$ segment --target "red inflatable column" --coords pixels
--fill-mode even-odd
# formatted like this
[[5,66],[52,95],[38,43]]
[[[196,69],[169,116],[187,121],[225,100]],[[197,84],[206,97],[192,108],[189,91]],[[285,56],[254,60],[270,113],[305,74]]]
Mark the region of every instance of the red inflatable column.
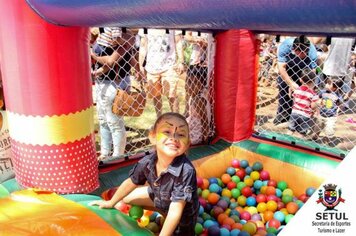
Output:
[[215,111],[217,134],[221,138],[231,142],[238,141],[249,138],[252,135],[255,117],[256,95],[257,89],[258,44],[252,32],[245,30],[230,30],[217,35],[217,39],[215,63],[215,96],[216,106]]
[[24,0],[12,0],[10,1],[0,1],[0,54],[11,141],[16,178],[20,185],[27,187],[35,187],[61,193],[89,193],[98,187],[98,172],[94,139],[93,114],[88,43],[89,39],[89,32],[88,28],[70,27],[59,27],[46,22],[33,12]]

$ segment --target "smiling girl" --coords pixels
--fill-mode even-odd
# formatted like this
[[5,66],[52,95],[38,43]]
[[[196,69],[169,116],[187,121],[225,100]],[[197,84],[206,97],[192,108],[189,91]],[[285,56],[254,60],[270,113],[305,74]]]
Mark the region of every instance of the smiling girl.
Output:
[[[123,182],[109,201],[94,201],[90,205],[97,205],[101,208],[112,208],[122,199],[124,203],[138,205],[148,209],[154,208],[167,215],[163,226],[160,235],[194,235],[194,229],[198,214],[199,206],[197,191],[196,172],[192,164],[185,154],[190,145],[189,130],[187,122],[183,116],[177,113],[170,112],[162,115],[157,119],[149,135],[149,139],[156,148],[155,152],[142,158],[133,168],[129,174],[129,178]],[[149,186],[137,187],[143,185],[147,182]]]

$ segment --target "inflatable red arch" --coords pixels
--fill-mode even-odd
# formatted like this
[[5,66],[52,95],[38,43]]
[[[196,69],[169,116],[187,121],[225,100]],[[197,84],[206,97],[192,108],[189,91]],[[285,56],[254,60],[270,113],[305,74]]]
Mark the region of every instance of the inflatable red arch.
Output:
[[9,117],[9,126],[17,181],[24,187],[40,187],[60,193],[89,193],[98,187],[98,175],[95,148],[93,139],[92,106],[88,43],[88,27],[95,26],[113,25],[127,27],[143,27],[174,28],[212,31],[216,33],[217,45],[215,76],[216,125],[218,137],[229,142],[234,142],[250,138],[252,134],[255,114],[258,55],[259,46],[254,36],[255,32],[287,33],[356,36],[356,19],[354,1],[328,0],[286,2],[282,0],[272,1],[244,1],[228,0],[190,1],[186,0],[144,1],[120,0],[121,1],[95,0],[76,1],[68,0],[14,0],[0,2],[0,60]]

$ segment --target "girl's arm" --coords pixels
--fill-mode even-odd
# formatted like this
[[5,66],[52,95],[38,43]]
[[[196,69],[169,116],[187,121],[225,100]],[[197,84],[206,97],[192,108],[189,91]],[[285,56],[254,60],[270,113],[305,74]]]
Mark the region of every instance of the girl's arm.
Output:
[[101,208],[112,208],[120,201],[130,193],[138,186],[132,182],[131,178],[127,178],[119,187],[116,191],[112,198],[108,201],[100,200],[91,202],[89,205],[94,206],[92,205],[97,205]]
[[171,202],[165,222],[159,235],[162,236],[171,236],[178,225],[181,219],[182,214],[186,203],[185,201],[178,201],[176,202]]

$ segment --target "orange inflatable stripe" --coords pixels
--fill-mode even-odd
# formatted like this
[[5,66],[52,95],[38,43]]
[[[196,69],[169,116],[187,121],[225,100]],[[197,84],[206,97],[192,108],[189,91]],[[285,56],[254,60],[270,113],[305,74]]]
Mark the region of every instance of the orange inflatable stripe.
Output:
[[258,154],[235,146],[232,146],[218,153],[193,161],[197,171],[197,176],[204,178],[219,177],[226,172],[227,167],[230,167],[233,159],[237,159],[241,160],[244,159],[249,161],[250,165],[257,161],[263,163],[263,168],[269,172],[271,179],[278,181],[282,180],[288,182],[288,187],[292,189],[295,195],[298,196],[303,193],[309,187],[317,188],[323,181],[328,173],[321,174],[312,172],[312,171],[275,159]]
[[106,222],[94,213],[83,206],[59,196],[51,192],[38,191],[31,189],[19,191],[13,193],[8,197],[0,200],[0,235],[4,236],[23,235],[50,235],[54,236],[61,235],[108,235],[113,236],[122,234],[117,232]]

